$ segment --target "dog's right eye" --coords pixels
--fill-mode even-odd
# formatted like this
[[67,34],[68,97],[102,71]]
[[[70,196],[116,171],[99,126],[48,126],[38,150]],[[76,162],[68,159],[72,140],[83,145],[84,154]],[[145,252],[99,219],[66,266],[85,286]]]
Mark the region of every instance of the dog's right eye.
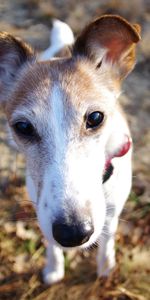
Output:
[[95,129],[100,126],[103,122],[104,118],[104,114],[102,112],[98,111],[95,111],[91,113],[87,116],[86,124],[86,128],[89,129]]
[[24,137],[30,138],[36,135],[36,134],[35,130],[32,124],[28,121],[19,121],[17,122],[12,126],[16,133],[17,134]]

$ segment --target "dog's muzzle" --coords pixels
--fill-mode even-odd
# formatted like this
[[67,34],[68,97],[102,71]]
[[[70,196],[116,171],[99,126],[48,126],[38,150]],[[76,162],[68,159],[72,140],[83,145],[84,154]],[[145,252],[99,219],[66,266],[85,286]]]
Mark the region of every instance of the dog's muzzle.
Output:
[[[77,218],[75,212],[74,214],[67,217],[66,219],[62,217],[59,217],[53,222],[52,227],[52,231],[53,237],[57,243],[64,247],[73,247],[80,246],[87,242],[90,238],[94,231],[94,227],[91,219],[82,220],[84,219],[80,218],[80,220]],[[103,179],[102,182],[105,183],[113,174],[113,170],[114,168],[112,164],[113,158],[121,157],[125,155],[130,150],[132,143],[132,141],[130,137],[126,135],[124,141],[124,142],[117,151],[115,151],[107,158],[103,175]]]

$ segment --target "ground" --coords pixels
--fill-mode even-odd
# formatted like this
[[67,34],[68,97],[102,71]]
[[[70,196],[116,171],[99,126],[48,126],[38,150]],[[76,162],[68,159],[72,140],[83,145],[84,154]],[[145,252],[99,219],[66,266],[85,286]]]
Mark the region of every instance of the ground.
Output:
[[150,4],[148,0],[95,0],[91,1],[85,0],[80,1],[58,0],[41,0],[13,0],[0,0],[0,28],[23,38],[30,43],[40,51],[48,46],[49,34],[52,17],[56,17],[67,22],[77,34],[84,25],[94,17],[106,13],[120,14],[133,22],[141,23],[142,29],[142,39],[138,49],[137,62],[134,72],[129,77],[123,87],[123,92],[120,100],[125,108],[131,128],[134,144],[133,171],[133,186],[131,194],[121,217],[116,239],[117,267],[107,280],[101,279],[96,279],[95,249],[87,252],[68,254],[65,259],[66,269],[66,276],[63,281],[51,287],[43,285],[41,277],[41,270],[44,264],[44,241],[37,224],[35,215],[24,186],[24,161],[22,156],[9,146],[8,138],[6,133],[5,118],[1,112],[0,117],[0,201],[1,205],[0,216],[0,299],[43,300],[117,300],[150,300],[150,294],[150,204],[149,200],[150,196],[150,160],[149,156],[150,150],[150,83],[149,79],[150,73]]

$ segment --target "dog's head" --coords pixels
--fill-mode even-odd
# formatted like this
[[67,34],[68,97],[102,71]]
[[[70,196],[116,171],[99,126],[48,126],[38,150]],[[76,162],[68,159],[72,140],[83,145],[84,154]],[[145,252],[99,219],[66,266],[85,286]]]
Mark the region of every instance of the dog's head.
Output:
[[[35,205],[41,228],[48,240],[54,239],[64,247],[83,246],[91,245],[101,233],[106,220],[107,206],[102,182],[106,161],[120,146],[121,140],[117,138],[110,145],[116,122],[118,107],[117,98],[119,94],[121,81],[132,70],[135,60],[135,45],[139,40],[139,26],[131,25],[121,17],[108,15],[101,17],[86,27],[76,41],[70,57],[43,62],[38,62],[31,48],[19,40],[6,33],[0,35],[0,99],[3,104],[12,135],[20,151],[24,153],[27,164],[27,183],[31,198]],[[119,138],[119,123],[118,130],[115,134]]]

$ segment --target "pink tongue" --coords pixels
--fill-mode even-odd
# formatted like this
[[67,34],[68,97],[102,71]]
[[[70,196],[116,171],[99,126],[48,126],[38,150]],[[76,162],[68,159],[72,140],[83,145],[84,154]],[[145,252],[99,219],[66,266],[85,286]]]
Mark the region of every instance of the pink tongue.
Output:
[[127,135],[126,137],[126,141],[119,150],[118,152],[114,153],[114,156],[113,154],[112,158],[117,157],[121,157],[125,155],[129,150],[131,148],[132,142],[131,137],[130,139]]
[[132,142],[131,138],[128,137],[130,136],[126,136],[126,141],[117,152],[116,152],[106,161],[105,168],[106,169],[108,168],[110,164],[112,159],[116,157],[121,157],[125,155],[129,150],[131,148]]

